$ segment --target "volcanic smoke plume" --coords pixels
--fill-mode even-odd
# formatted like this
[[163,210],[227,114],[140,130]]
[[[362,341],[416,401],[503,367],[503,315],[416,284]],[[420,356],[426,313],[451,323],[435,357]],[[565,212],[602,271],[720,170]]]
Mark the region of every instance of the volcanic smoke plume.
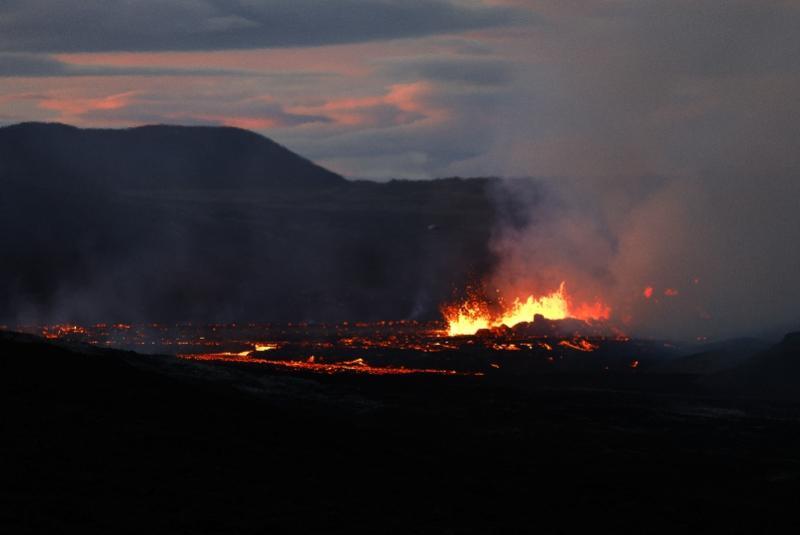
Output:
[[547,294],[565,280],[573,300],[590,302],[599,299],[611,306],[614,321],[630,334],[683,338],[760,334],[776,329],[796,327],[800,313],[800,246],[794,237],[800,225],[800,213],[793,207],[800,198],[800,185],[785,176],[757,182],[738,175],[727,182],[721,178],[701,179],[586,179],[508,180],[498,182],[493,195],[502,217],[490,245],[500,259],[488,285],[503,295]]

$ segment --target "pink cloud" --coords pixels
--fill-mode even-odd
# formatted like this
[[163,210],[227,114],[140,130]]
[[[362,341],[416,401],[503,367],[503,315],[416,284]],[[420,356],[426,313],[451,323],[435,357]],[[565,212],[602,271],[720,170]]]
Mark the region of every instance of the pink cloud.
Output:
[[430,83],[419,81],[411,83],[391,85],[385,95],[335,99],[316,105],[294,106],[290,111],[297,113],[312,113],[328,117],[337,124],[349,126],[378,126],[386,124],[405,124],[421,120],[436,122],[446,118],[446,111],[429,103],[434,90]]
[[124,108],[130,105],[133,101],[138,92],[134,91],[130,91],[103,97],[89,98],[52,97],[50,96],[43,98],[38,105],[40,108],[58,112],[62,118],[78,116],[94,110],[115,110]]

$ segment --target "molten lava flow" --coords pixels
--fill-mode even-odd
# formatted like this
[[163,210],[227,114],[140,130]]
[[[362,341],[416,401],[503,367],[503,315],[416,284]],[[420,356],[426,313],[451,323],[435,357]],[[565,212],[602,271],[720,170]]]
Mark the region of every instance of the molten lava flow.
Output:
[[570,340],[563,340],[558,343],[558,345],[579,351],[588,352],[594,351],[599,348],[599,345],[592,343],[585,339],[582,339],[578,339]]
[[529,296],[523,301],[518,298],[498,315],[492,315],[487,305],[478,299],[472,298],[460,305],[445,307],[443,313],[448,326],[447,331],[449,336],[472,335],[483,329],[504,326],[512,327],[520,323],[532,321],[537,314],[551,320],[558,320],[572,318],[586,321],[606,319],[610,317],[611,309],[601,302],[573,304],[566,290],[565,282],[562,282],[557,290],[550,294],[539,297]]
[[254,357],[246,351],[238,353],[226,352],[198,354],[177,354],[178,357],[185,360],[241,363],[267,365],[277,368],[326,374],[331,375],[341,373],[354,373],[372,375],[412,375],[416,374],[439,375],[461,375],[482,376],[483,372],[465,372],[447,369],[423,368],[408,368],[400,366],[371,366],[362,357],[351,360],[325,363],[319,362],[312,356],[304,360],[271,360]]

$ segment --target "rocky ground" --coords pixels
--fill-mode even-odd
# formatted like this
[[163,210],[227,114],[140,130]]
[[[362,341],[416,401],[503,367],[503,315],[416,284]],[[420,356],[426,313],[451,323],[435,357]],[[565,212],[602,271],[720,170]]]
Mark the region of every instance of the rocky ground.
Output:
[[[624,533],[718,532],[723,533],[789,533],[800,527],[794,510],[800,485],[800,405],[785,396],[770,396],[732,375],[713,375],[713,389],[680,372],[637,383],[592,380],[576,375],[509,377],[372,376],[295,374],[250,365],[183,362],[173,358],[45,343],[34,337],[0,334],[0,386],[2,441],[0,456],[0,525],[5,533],[361,533],[584,533],[590,530]],[[790,338],[767,352],[766,368],[748,371],[747,378],[778,369],[785,376],[794,341]]]

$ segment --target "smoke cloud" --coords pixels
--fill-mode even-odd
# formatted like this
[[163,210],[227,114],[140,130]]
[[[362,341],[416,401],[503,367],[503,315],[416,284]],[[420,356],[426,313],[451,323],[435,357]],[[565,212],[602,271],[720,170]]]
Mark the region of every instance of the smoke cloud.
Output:
[[[581,299],[599,296],[608,301],[630,333],[684,338],[746,335],[800,327],[800,306],[800,109],[793,95],[800,91],[799,34],[789,28],[800,20],[800,8],[787,1],[700,2],[534,2],[544,19],[543,25],[515,35],[515,50],[525,50],[536,66],[516,72],[516,94],[496,123],[493,148],[482,163],[507,176],[550,177],[531,181],[505,180],[494,194],[499,208],[512,215],[497,229],[492,244],[500,260],[491,282],[498,288],[515,293],[551,290],[562,279]],[[646,287],[654,288],[650,300],[642,295]]]
[[491,245],[500,262],[490,281],[504,296],[553,291],[562,280],[577,301],[603,300],[613,307],[614,321],[630,334],[682,339],[759,335],[800,326],[800,250],[797,233],[800,226],[800,214],[796,209],[800,186],[784,176],[760,181],[720,181],[713,179],[704,181],[685,179],[507,180],[498,183],[495,198],[506,217],[495,233]]

